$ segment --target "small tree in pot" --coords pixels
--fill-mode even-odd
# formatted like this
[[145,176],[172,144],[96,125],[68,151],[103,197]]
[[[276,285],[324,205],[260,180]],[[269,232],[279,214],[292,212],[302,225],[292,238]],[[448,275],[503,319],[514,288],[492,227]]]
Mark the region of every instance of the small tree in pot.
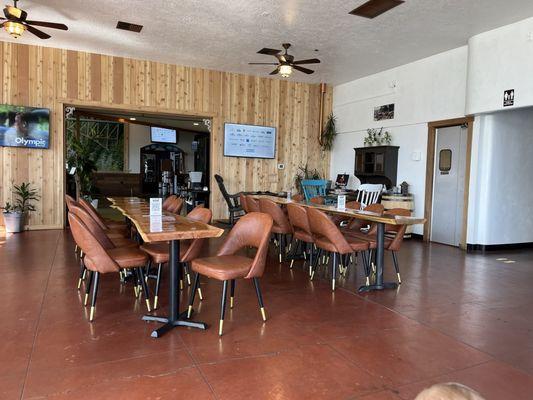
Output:
[[2,207],[3,211],[4,220],[7,232],[13,233],[22,232],[25,222],[25,217],[28,212],[36,210],[32,202],[38,200],[40,196],[38,194],[36,189],[32,189],[30,182],[23,182],[19,185],[13,184],[13,193],[15,197],[15,203],[13,204],[6,202],[6,206]]

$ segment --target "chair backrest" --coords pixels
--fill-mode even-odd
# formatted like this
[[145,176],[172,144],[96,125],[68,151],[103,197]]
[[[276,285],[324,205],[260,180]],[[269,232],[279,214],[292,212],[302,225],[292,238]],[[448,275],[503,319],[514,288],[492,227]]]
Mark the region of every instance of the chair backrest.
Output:
[[296,204],[291,203],[287,204],[287,208],[289,220],[292,226],[294,231],[298,231],[298,230],[302,231],[307,234],[312,235],[311,229],[309,224],[306,207]]
[[84,210],[85,209],[104,231],[109,229],[103,220],[98,213],[94,208],[91,203],[80,197],[78,201],[78,202]]
[[358,210],[362,209],[361,208],[361,204],[359,202],[355,201],[351,201],[347,202],[346,205],[345,205],[347,209]]
[[119,266],[109,255],[99,242],[81,220],[81,219],[72,213],[68,213],[68,219],[72,234],[77,245],[81,248],[84,253],[84,263],[87,269],[103,273],[119,271]]
[[310,207],[307,210],[307,214],[311,231],[318,247],[322,243],[328,244],[328,250],[332,250],[341,254],[347,254],[352,252],[351,247],[333,221],[322,211],[311,207]]
[[176,195],[170,195],[163,201],[162,208],[164,210],[168,210],[168,207],[171,206],[177,197]]
[[77,203],[75,199],[69,195],[65,194],[65,200],[67,208],[68,209],[70,209],[70,206]]
[[[202,247],[206,239],[204,238],[201,238],[192,240],[189,246],[181,258],[181,262],[190,262],[198,257],[202,249]],[[186,217],[190,219],[208,224],[211,222],[212,216],[212,211],[202,205],[194,208]]]
[[220,190],[229,208],[233,208],[235,206],[231,200],[230,196],[225,187],[224,181],[222,177],[220,175],[216,174],[214,176]]
[[296,194],[292,196],[292,200],[296,202],[300,202],[304,200],[305,198],[303,194],[298,194],[300,193]]
[[358,187],[357,201],[361,203],[362,207],[365,207],[371,204],[374,204],[378,202],[379,198],[384,186],[381,184],[363,184]]
[[250,211],[249,207],[247,203],[247,197],[245,194],[241,193],[239,194],[239,198],[241,206],[245,212],[245,213],[249,213]]
[[[363,211],[373,212],[374,213],[381,215],[384,213],[384,207],[382,204],[378,203],[374,203],[364,207]],[[360,221],[360,227],[366,226],[370,225],[370,228],[367,233],[371,235],[376,233],[377,231],[377,224],[375,223],[370,223],[367,221],[358,220]],[[350,228],[352,228],[351,225]]]
[[247,194],[246,199],[247,207],[249,208],[249,212],[260,212],[260,208],[259,201],[251,196]]
[[184,202],[182,198],[175,196],[170,202],[167,207],[166,211],[176,214],[180,215]]
[[319,205],[323,205],[325,204],[325,200],[324,197],[318,196],[314,196],[316,197],[312,197],[309,202],[315,204]]
[[92,234],[101,245],[105,249],[110,249],[115,248],[114,244],[108,237],[105,232],[101,227],[87,211],[80,206],[73,203],[69,209],[69,213],[73,214],[81,220],[85,226]]
[[229,233],[221,248],[218,253],[219,256],[226,255],[232,255],[244,247],[251,246],[257,249],[251,268],[245,278],[261,277],[264,271],[272,227],[273,225],[273,220],[271,216],[264,213],[252,212],[240,218]]
[[274,223],[274,227],[277,228],[278,233],[292,233],[292,227],[285,213],[280,206],[271,200],[262,197],[259,201],[259,206],[262,213],[269,214],[273,219]]
[[[389,244],[388,249],[393,251],[397,251],[400,247],[404,237],[407,226],[405,225],[395,225],[385,224],[385,232],[395,232],[395,236],[391,243]],[[411,216],[411,212],[406,209],[397,208],[386,210],[385,215],[404,216]]]
[[326,195],[326,191],[328,182],[327,180],[301,180],[301,184],[304,194],[306,201],[308,202],[314,197],[319,196],[323,197]]

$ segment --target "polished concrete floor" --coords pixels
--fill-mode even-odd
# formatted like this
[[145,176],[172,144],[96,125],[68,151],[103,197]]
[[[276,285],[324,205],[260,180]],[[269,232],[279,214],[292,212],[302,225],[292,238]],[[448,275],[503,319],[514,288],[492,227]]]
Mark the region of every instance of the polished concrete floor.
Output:
[[[136,301],[130,284],[121,286],[115,274],[102,277],[95,322],[87,322],[87,309],[82,306],[82,297],[75,287],[78,269],[69,231],[43,231],[18,234],[0,243],[0,273],[3,279],[0,306],[0,398],[152,399],[412,399],[421,389],[437,382],[457,381],[475,388],[488,399],[533,399],[533,251],[517,251],[494,254],[467,254],[450,247],[406,242],[400,256],[404,283],[399,290],[358,296],[353,290],[363,281],[359,271],[352,270],[336,292],[332,294],[328,281],[323,278],[310,282],[298,262],[292,270],[270,258],[262,285],[269,321],[262,323],[251,282],[237,282],[235,308],[227,313],[224,337],[218,338],[217,328],[221,284],[205,280],[202,284],[205,299],[198,308],[196,318],[215,326],[204,332],[185,329],[177,330],[160,339],[151,339],[149,334],[155,324],[143,322],[144,302]],[[390,261],[387,257],[388,279],[392,278]],[[205,252],[214,251],[215,242]],[[166,304],[166,290],[161,301]]]

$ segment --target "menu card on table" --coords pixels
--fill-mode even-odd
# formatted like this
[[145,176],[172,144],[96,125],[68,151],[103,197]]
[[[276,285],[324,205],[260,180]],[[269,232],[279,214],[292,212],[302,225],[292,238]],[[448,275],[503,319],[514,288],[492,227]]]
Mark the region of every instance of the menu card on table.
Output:
[[162,214],[162,199],[160,198],[150,198],[150,216],[161,216]]
[[346,208],[346,196],[344,195],[340,195],[338,196],[337,205],[337,209],[340,210],[345,210]]

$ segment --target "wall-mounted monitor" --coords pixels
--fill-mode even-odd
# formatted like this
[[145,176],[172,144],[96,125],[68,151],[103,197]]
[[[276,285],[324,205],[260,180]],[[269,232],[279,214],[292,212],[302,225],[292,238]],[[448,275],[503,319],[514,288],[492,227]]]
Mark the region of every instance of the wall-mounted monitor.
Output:
[[150,134],[151,132],[151,141],[155,143],[168,143],[177,144],[177,134],[175,129],[164,128],[160,127],[151,127]]
[[49,143],[50,131],[49,127],[50,115],[50,110],[45,108],[38,108],[8,105],[0,105],[0,146],[19,147],[45,149],[49,148]]
[[224,132],[224,156],[233,157],[266,158],[272,159],[275,158],[276,142],[276,128],[273,127],[227,123],[226,122]]

